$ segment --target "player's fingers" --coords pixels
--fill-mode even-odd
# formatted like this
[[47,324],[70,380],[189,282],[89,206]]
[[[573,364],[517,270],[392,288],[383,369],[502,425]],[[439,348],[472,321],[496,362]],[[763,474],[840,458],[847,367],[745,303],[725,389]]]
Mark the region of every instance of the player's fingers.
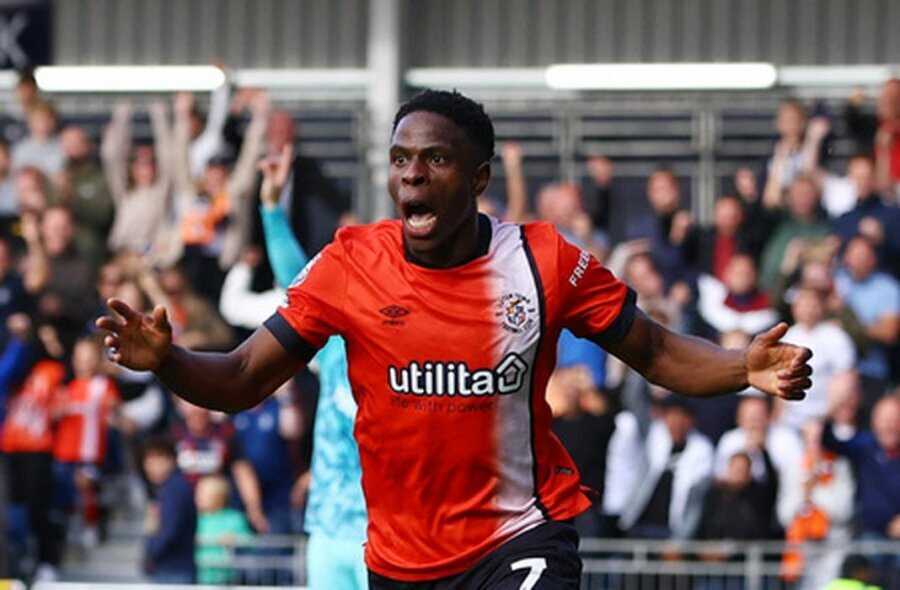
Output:
[[779,390],[794,389],[799,389],[804,390],[810,388],[812,384],[811,380],[807,377],[800,378],[779,380]]
[[123,328],[122,323],[115,319],[109,316],[102,316],[95,321],[95,324],[99,329],[115,333],[119,333]]
[[784,389],[779,391],[779,397],[787,400],[794,401],[803,400],[806,396],[806,391],[802,389]]
[[804,365],[812,358],[813,354],[812,350],[808,348],[802,347],[798,347],[797,351],[792,362],[792,366],[799,366]]
[[778,371],[777,376],[780,379],[790,379],[802,377],[809,377],[813,372],[812,367],[806,364],[802,364],[797,366],[792,366],[789,368]]
[[160,330],[167,330],[169,326],[166,308],[162,305],[158,305],[154,307],[152,314],[152,326]]
[[107,335],[103,340],[104,346],[111,348],[118,348],[120,340],[116,336],[112,335]]
[[776,343],[784,336],[788,329],[788,325],[784,322],[781,322],[769,330],[763,333],[759,336],[760,340],[767,344],[771,345]]
[[112,298],[107,300],[108,307],[117,313],[127,322],[141,317],[141,314],[132,308],[123,301],[115,298]]

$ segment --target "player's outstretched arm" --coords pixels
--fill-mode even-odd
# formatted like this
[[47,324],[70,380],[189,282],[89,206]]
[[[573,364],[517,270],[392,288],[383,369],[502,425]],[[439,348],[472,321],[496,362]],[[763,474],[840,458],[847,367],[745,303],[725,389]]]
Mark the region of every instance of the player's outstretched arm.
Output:
[[120,300],[111,299],[107,302],[113,314],[99,318],[96,323],[99,328],[110,333],[105,337],[105,345],[111,349],[110,357],[115,362],[135,370],[152,370],[168,388],[191,403],[204,407],[231,413],[253,407],[289,378],[304,364],[303,360],[290,354],[266,328],[260,328],[238,347],[227,353],[206,353],[189,351],[172,343],[172,331],[164,307],[158,305],[150,315],[138,312]]
[[628,334],[616,344],[606,346],[610,351],[637,370],[649,380],[673,391],[692,396],[710,396],[739,391],[750,385],[766,393],[786,399],[802,399],[811,384],[810,377],[812,370],[807,361],[813,356],[809,349],[780,342],[788,327],[782,323],[755,338],[745,350],[725,350],[705,340],[672,332],[638,311]]

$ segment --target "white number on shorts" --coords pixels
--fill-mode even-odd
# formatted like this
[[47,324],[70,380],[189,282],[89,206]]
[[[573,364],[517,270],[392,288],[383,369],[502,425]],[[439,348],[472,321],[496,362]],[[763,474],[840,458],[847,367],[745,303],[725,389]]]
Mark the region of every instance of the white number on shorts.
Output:
[[539,580],[542,573],[547,567],[546,559],[542,558],[525,558],[510,564],[511,570],[530,569],[528,574],[520,587],[520,590],[532,590]]

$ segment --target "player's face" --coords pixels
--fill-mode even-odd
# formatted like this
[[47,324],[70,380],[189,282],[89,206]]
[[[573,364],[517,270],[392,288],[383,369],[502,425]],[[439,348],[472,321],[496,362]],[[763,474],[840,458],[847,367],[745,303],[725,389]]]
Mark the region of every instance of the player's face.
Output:
[[476,149],[464,130],[443,116],[425,111],[416,111],[405,116],[398,124],[392,139],[388,188],[403,225],[403,233],[407,246],[413,254],[432,266],[449,267],[458,264],[473,250],[477,239],[476,197],[486,189],[490,174],[488,162],[477,162]]

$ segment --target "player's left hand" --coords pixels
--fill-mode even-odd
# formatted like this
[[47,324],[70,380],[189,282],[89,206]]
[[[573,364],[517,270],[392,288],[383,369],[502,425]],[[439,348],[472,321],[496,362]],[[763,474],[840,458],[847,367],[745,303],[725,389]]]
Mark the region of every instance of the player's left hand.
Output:
[[810,349],[780,342],[789,326],[783,322],[755,337],[745,352],[748,381],[751,386],[768,394],[790,400],[799,400],[804,398],[807,390],[812,384],[811,379],[812,369],[808,362],[813,355]]

